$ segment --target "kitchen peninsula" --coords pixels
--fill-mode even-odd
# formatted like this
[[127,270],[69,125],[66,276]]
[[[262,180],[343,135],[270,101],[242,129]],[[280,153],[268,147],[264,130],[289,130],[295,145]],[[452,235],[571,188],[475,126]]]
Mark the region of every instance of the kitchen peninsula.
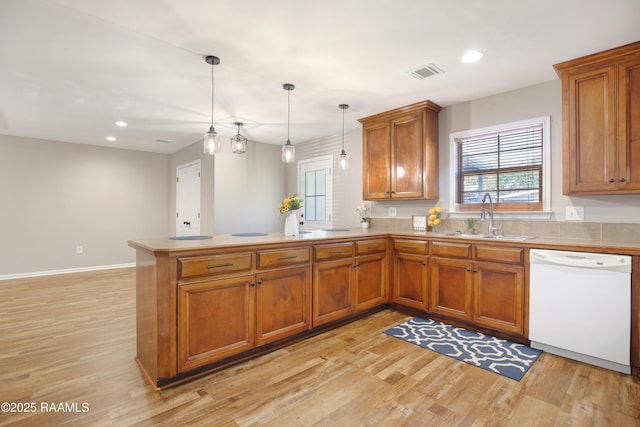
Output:
[[[634,376],[640,373],[640,339],[638,330],[640,305],[640,244],[596,241],[563,241],[551,238],[533,238],[522,241],[461,237],[428,232],[401,231],[382,228],[337,231],[315,231],[288,238],[278,232],[255,236],[218,235],[204,240],[173,240],[166,238],[131,240],[128,245],[136,250],[136,284],[137,362],[153,387],[162,389],[274,350],[287,344],[341,325],[387,307],[398,309],[413,315],[422,315],[520,342],[528,343],[528,292],[529,248],[539,248],[625,254],[633,256],[632,292],[631,361]],[[470,267],[463,285],[455,289],[440,287],[438,276],[457,266]],[[497,298],[479,298],[480,294]]]

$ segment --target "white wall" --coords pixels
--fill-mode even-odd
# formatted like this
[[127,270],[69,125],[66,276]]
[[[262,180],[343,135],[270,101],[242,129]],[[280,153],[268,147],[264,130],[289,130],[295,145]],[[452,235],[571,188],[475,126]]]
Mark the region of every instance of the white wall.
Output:
[[243,232],[268,232],[277,231],[282,228],[278,209],[279,204],[285,196],[286,178],[285,166],[281,161],[281,146],[249,142],[246,153],[240,155],[231,153],[228,141],[224,141],[222,153],[215,155],[214,188],[209,187],[209,191],[214,197],[215,234],[221,234]]
[[[0,276],[131,263],[135,262],[135,251],[126,245],[130,239],[168,234],[167,208],[169,203],[168,192],[169,176],[168,171],[169,157],[165,155],[0,135],[0,272]],[[78,244],[84,247],[84,254],[75,254]]]

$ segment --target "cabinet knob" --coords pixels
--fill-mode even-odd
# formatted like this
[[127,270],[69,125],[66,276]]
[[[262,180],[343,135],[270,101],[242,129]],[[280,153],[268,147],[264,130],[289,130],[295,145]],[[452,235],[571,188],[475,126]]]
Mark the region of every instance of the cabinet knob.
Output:
[[261,285],[263,282],[262,278],[261,280],[260,278],[257,283],[259,285]]
[[615,182],[615,179],[612,178],[608,181],[611,183]]
[[476,273],[479,271],[476,269],[474,269],[473,272]]
[[625,182],[626,181],[625,178],[621,178],[620,181],[621,182]]
[[469,272],[472,270],[470,268],[466,268],[466,271]]
[[256,283],[255,282],[251,282],[250,285],[251,287],[255,287],[256,285]]

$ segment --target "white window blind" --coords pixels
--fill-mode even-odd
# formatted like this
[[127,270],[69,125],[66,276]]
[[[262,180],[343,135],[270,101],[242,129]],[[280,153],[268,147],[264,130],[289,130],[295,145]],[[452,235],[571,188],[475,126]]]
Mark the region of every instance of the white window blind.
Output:
[[456,202],[460,210],[477,210],[485,193],[490,193],[494,202],[494,207],[498,210],[543,210],[543,160],[544,134],[543,123],[529,126],[484,134],[472,135],[455,138],[456,158]]

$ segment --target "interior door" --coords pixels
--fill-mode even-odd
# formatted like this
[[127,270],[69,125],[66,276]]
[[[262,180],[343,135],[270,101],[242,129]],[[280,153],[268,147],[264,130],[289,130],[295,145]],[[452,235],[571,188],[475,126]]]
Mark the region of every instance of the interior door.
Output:
[[177,167],[176,177],[176,235],[181,236],[200,235],[201,174],[201,161],[197,161],[182,165]]

